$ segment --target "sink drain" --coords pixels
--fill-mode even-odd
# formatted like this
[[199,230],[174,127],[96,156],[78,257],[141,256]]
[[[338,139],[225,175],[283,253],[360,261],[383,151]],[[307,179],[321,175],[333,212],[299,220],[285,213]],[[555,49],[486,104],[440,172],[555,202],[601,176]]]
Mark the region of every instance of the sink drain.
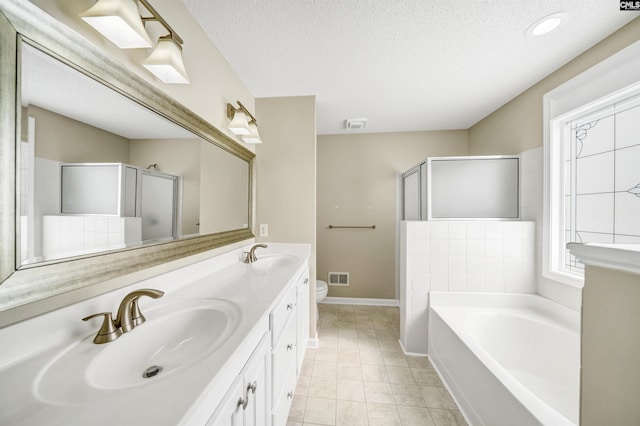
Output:
[[157,375],[162,371],[162,367],[154,365],[146,369],[144,373],[142,375],[143,378],[149,378],[153,377]]

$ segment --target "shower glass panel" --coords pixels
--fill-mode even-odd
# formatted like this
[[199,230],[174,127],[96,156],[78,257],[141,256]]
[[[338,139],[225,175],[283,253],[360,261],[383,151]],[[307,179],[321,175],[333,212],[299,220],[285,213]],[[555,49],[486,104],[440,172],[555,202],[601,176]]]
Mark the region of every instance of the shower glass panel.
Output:
[[136,168],[132,167],[125,167],[125,180],[124,203],[124,217],[136,217],[137,192],[137,178],[138,172]]
[[82,165],[63,165],[61,170],[62,188],[62,195],[61,212],[65,214],[96,214],[119,215],[120,211],[120,184],[121,170],[119,164],[108,164],[104,165],[92,164]]
[[429,180],[428,194],[429,198],[430,219],[519,219],[519,158],[515,156],[477,156],[475,157],[446,157],[428,158]]
[[403,175],[403,220],[421,220],[420,201],[420,168],[418,167],[408,172]]
[[173,239],[176,235],[177,200],[176,196],[177,188],[177,178],[172,176],[143,172],[141,184],[141,206],[142,228],[142,237],[143,241],[163,239]]

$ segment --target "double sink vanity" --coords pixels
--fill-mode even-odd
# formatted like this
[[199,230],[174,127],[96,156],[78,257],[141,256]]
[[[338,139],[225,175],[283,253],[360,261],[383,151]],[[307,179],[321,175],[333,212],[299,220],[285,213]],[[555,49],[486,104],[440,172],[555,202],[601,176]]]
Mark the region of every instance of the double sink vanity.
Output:
[[[0,425],[103,425],[124,424],[159,425],[285,425],[308,339],[309,299],[308,244],[270,244],[255,251],[255,261],[244,263],[249,247],[232,251],[137,283],[133,285],[0,329]],[[128,310],[132,300],[147,320],[142,323],[133,318],[134,328],[104,343],[93,343],[105,320],[115,319],[118,306],[128,295]],[[83,323],[84,317],[105,312]],[[151,289],[154,298],[146,297]]]

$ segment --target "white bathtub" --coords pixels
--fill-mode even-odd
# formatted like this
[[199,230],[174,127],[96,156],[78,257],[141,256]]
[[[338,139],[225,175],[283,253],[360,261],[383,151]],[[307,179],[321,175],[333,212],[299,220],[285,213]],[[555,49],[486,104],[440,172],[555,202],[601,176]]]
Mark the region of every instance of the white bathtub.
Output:
[[580,344],[579,337],[580,313],[535,295],[430,292],[428,353],[432,362],[470,424],[491,426],[508,425],[578,425],[579,407]]

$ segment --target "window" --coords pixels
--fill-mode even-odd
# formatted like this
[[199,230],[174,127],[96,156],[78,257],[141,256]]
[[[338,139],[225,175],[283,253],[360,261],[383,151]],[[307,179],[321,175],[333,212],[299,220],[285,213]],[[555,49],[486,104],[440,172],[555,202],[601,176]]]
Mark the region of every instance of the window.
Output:
[[[562,168],[561,173],[564,177],[563,198],[563,221],[564,239],[560,242],[564,248],[568,242],[587,243],[640,243],[640,94],[629,98],[616,101],[594,111],[587,107],[557,120],[553,127],[558,126],[560,139],[551,143],[562,143],[562,162],[555,165]],[[581,276],[585,265],[565,248],[561,266],[566,272]]]
[[565,248],[568,242],[589,243],[640,243],[640,42],[637,42],[546,94],[543,99],[544,147],[545,170],[544,177],[544,207],[542,260],[544,277],[577,287],[582,287],[584,265]]

